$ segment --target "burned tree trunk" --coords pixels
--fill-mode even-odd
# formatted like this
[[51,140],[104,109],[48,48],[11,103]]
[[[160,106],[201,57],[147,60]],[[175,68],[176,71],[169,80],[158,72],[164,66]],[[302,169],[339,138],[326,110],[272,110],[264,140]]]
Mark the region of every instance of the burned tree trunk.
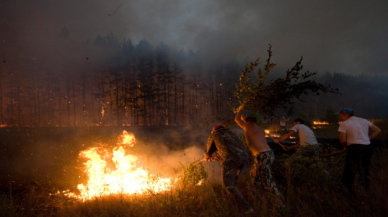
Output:
[[104,99],[105,95],[104,84],[104,78],[102,70],[101,72],[101,85],[99,97],[100,97],[100,125],[103,125],[104,124],[105,108],[105,97]]
[[17,95],[18,111],[17,109],[18,115],[18,127],[21,127],[22,122],[20,121],[22,121],[21,114],[21,103],[22,105],[20,98],[20,82],[21,81],[17,80]]
[[3,115],[3,92],[2,88],[3,90],[2,85],[3,81],[1,77],[0,80],[0,124],[2,125],[4,124]]
[[72,94],[73,98],[73,102],[74,118],[74,126],[77,126],[77,122],[76,111],[76,99],[75,86],[75,82],[73,77],[72,82],[72,88],[73,92],[72,90],[73,96]]
[[67,125],[70,126],[70,118],[71,114],[70,109],[70,102],[71,104],[70,99],[70,79],[68,76],[67,80],[66,89],[67,96],[66,96],[67,112]]
[[48,119],[45,123],[45,124],[50,125],[51,125],[51,102],[50,85],[50,81],[49,74],[48,70],[46,74],[47,78],[47,85],[46,89],[47,93],[47,119]]
[[82,115],[82,119],[83,125],[86,125],[86,111],[87,113],[86,108],[86,81],[85,82],[86,78],[85,75],[81,75],[82,77],[82,110],[83,114]]
[[10,99],[11,109],[10,124],[12,127],[14,124],[14,119],[13,114],[14,106],[14,102],[13,87],[13,74],[11,74],[10,85]]
[[93,84],[93,79],[91,75],[90,80],[90,95],[91,105],[89,111],[89,125],[93,125],[95,124],[93,120],[94,120],[94,101]]
[[41,119],[40,112],[41,114],[40,110],[41,112],[40,103],[40,94],[39,87],[39,83],[38,81],[37,90],[37,105],[38,121],[38,126],[40,126]]

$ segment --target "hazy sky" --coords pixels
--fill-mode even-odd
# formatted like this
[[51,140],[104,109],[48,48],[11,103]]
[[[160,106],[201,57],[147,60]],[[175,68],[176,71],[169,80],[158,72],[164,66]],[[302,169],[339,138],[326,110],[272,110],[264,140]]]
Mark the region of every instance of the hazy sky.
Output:
[[46,42],[49,37],[57,37],[64,26],[70,31],[70,38],[77,41],[90,39],[94,40],[97,34],[105,35],[111,31],[120,38],[129,37],[136,44],[142,39],[149,40],[155,47],[160,41],[178,49],[183,48],[201,52],[206,58],[223,60],[231,58],[241,59],[248,56],[252,59],[259,57],[265,58],[269,42],[273,45],[274,61],[281,68],[289,68],[303,55],[305,69],[322,72],[326,70],[351,74],[369,73],[374,74],[388,74],[388,0],[371,1],[297,0],[293,1],[287,0],[167,0],[7,0],[0,0],[0,37],[1,41],[0,58],[9,60],[12,50],[24,51],[25,55],[33,55],[30,53],[51,52]]

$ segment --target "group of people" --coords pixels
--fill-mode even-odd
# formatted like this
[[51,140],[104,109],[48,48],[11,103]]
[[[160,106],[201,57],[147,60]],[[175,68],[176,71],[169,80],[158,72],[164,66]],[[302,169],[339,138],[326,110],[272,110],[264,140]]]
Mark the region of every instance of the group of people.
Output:
[[[347,188],[350,193],[354,193],[353,185],[356,170],[360,172],[365,184],[366,189],[370,188],[369,165],[371,160],[372,152],[370,144],[370,140],[377,136],[381,130],[378,127],[364,119],[354,116],[353,110],[349,108],[344,108],[339,113],[339,117],[343,121],[338,128],[340,142],[348,153],[346,159],[346,163],[342,178],[343,185]],[[208,139],[204,159],[208,161],[217,160],[221,163],[222,184],[226,189],[244,208],[246,214],[255,212],[237,188],[237,180],[239,175],[249,171],[249,155],[247,149],[237,135],[227,128],[220,125],[216,125]],[[244,130],[247,145],[254,156],[255,162],[255,172],[254,185],[257,187],[261,186],[268,194],[274,198],[279,207],[284,207],[283,197],[272,177],[271,166],[275,159],[274,153],[267,143],[264,129],[258,125],[255,117],[243,117],[244,104],[238,108],[235,118],[236,123]],[[294,134],[298,133],[300,140],[298,144],[288,147],[282,146],[284,150],[289,150],[297,147],[297,152],[312,151],[319,155],[319,146],[316,138],[312,130],[304,124],[303,119],[296,119],[293,123],[294,126],[289,130],[285,127],[288,120],[282,118],[284,125],[281,124],[281,131],[284,127],[288,133],[278,139],[274,139],[274,142],[279,143]]]

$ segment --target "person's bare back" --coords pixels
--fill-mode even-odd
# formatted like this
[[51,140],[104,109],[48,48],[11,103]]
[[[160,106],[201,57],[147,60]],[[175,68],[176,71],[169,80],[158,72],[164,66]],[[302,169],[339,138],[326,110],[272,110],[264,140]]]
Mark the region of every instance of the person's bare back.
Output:
[[252,117],[248,117],[244,120],[243,115],[242,117],[242,112],[244,108],[244,104],[238,108],[237,113],[235,119],[236,123],[245,131],[245,135],[248,146],[252,152],[254,156],[258,155],[261,152],[263,152],[271,150],[271,149],[268,145],[265,137],[265,133],[264,129],[257,124],[257,122],[256,118]]
[[247,122],[244,129],[247,142],[248,146],[252,152],[255,156],[261,152],[267,151],[272,149],[268,146],[265,136],[265,132],[263,128],[259,126],[255,123]]

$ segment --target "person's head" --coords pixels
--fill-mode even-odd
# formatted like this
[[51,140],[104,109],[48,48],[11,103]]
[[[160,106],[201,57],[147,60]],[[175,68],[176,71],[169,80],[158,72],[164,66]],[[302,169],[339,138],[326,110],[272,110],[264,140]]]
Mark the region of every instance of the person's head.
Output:
[[213,127],[213,131],[223,128],[224,128],[221,124],[217,124],[219,125],[216,125]]
[[257,124],[257,118],[255,117],[249,116],[245,118],[245,122],[248,123],[253,124]]
[[280,119],[285,120],[285,117],[284,116]]
[[298,124],[304,124],[304,121],[302,119],[298,118],[296,119],[295,119],[293,123],[294,125],[294,126]]
[[353,109],[349,108],[343,108],[342,110],[338,112],[339,114],[340,119],[343,121],[347,120],[348,119],[353,116],[354,116],[354,112]]

